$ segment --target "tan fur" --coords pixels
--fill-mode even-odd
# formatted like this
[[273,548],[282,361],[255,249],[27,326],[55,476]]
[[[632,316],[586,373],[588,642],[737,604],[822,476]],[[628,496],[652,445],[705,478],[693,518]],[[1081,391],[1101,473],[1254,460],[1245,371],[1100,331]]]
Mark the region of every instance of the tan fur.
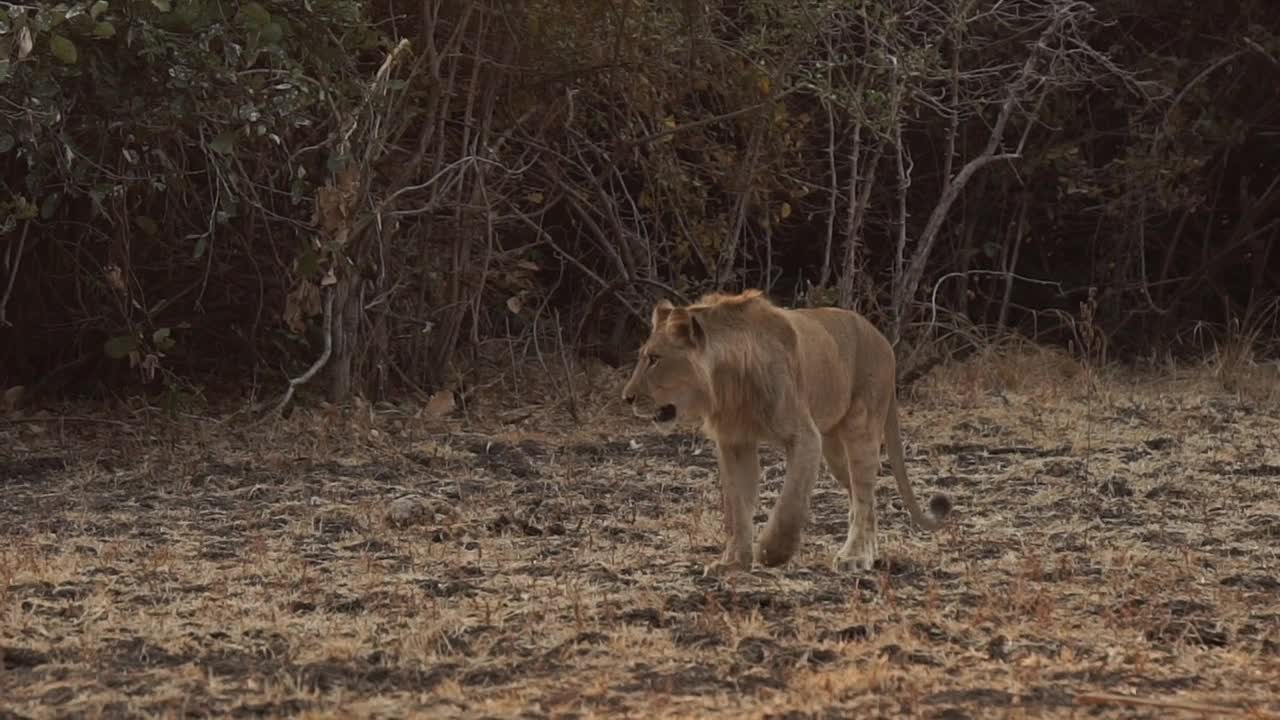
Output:
[[[700,420],[704,431],[717,445],[728,539],[721,559],[707,567],[708,573],[751,568],[754,560],[772,567],[786,562],[796,552],[809,517],[809,501],[822,458],[850,498],[848,537],[833,561],[838,569],[848,564],[870,570],[876,555],[876,524],[873,495],[882,441],[886,441],[897,486],[915,524],[935,531],[950,510],[950,501],[940,494],[930,502],[931,517],[921,511],[906,475],[897,415],[895,358],[889,341],[859,313],[834,308],[784,309],[773,305],[757,290],[735,295],[714,293],[682,308],[661,300],[653,309],[652,330],[622,396],[641,415],[640,400],[656,409],[660,421]],[[786,479],[778,501],[755,545],[751,540],[760,473],[757,447],[761,441],[780,444],[787,455]]]

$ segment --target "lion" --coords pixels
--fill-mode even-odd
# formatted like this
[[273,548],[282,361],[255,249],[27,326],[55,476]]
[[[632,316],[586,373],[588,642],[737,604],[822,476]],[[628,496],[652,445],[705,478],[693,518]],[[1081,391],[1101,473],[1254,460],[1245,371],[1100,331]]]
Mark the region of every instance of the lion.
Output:
[[[937,531],[951,511],[951,499],[941,494],[931,499],[929,516],[922,513],[906,474],[898,418],[894,351],[887,338],[859,313],[836,308],[788,309],[775,306],[757,289],[735,295],[714,293],[682,308],[662,299],[653,308],[651,334],[641,348],[635,369],[621,395],[636,415],[666,426],[681,420],[700,421],[703,433],[716,443],[727,540],[721,559],[704,567],[704,575],[751,569],[754,561],[771,568],[785,564],[797,550],[810,515],[809,499],[823,459],[850,499],[847,539],[832,560],[835,569],[872,569],[877,550],[874,486],[880,466],[881,442],[886,439],[897,486],[912,520],[927,531]],[[758,539],[753,545],[753,521],[760,477],[758,446],[761,441],[779,444],[786,453],[786,475],[781,494]]]

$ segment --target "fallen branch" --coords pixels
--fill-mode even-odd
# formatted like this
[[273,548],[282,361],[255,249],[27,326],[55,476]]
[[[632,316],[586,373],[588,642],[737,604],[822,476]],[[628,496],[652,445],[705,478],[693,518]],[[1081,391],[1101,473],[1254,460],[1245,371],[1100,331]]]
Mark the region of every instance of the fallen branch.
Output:
[[138,427],[133,423],[111,419],[82,416],[50,415],[51,416],[16,418],[0,418],[0,425],[17,424],[47,424],[70,423],[103,424],[132,429]]
[[335,292],[332,288],[328,291],[324,307],[324,326],[323,330],[324,344],[324,350],[308,370],[298,377],[290,379],[287,390],[275,406],[273,412],[264,416],[250,426],[250,428],[256,427],[272,416],[280,417],[298,387],[308,382],[326,365],[332,354],[333,345],[332,332],[333,302]]

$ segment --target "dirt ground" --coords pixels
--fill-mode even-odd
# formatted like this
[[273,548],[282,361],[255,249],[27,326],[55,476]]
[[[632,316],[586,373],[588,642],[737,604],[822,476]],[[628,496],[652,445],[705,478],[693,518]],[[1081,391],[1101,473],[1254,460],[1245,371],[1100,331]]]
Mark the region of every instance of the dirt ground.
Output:
[[[885,465],[877,493],[882,558],[871,573],[834,572],[829,563],[846,530],[847,499],[824,469],[802,552],[788,565],[720,579],[701,577],[722,542],[713,447],[689,430],[667,435],[626,416],[614,397],[623,375],[598,373],[576,390],[577,425],[567,418],[567,405],[502,391],[435,421],[417,408],[299,409],[290,419],[245,432],[207,418],[57,413],[0,422],[0,718],[157,716],[492,717],[1196,717],[1195,704],[1216,706],[1220,717],[1280,715],[1280,391],[1232,391],[1204,373],[1090,377],[1068,359],[1039,355],[939,369],[902,397],[909,472],[921,498],[945,490],[956,504],[951,524],[935,536],[910,527]],[[766,451],[760,523],[776,497],[784,468],[780,453]]]

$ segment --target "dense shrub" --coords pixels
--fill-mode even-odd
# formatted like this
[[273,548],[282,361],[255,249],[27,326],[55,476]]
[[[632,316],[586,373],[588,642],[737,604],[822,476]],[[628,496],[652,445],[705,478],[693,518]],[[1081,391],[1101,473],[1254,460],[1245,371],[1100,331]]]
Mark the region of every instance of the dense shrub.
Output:
[[694,296],[713,287],[764,286],[782,301],[856,305],[912,345],[927,341],[932,300],[950,321],[1005,326],[1065,343],[1091,287],[1097,287],[1095,320],[1118,352],[1187,346],[1195,328],[1274,330],[1280,272],[1274,249],[1280,224],[1280,159],[1273,135],[1280,114],[1280,26],[1263,0],[1226,5],[1047,0],[873,3],[857,0],[652,3],[554,0],[429,0],[425,2],[101,0],[0,6],[0,243],[4,249],[0,374],[5,385],[24,383],[49,393],[142,381],[176,399],[216,377],[239,384],[278,383],[323,359],[331,394],[384,395],[393,385],[433,390],[481,366],[494,339],[555,337],[613,360],[658,295]]

